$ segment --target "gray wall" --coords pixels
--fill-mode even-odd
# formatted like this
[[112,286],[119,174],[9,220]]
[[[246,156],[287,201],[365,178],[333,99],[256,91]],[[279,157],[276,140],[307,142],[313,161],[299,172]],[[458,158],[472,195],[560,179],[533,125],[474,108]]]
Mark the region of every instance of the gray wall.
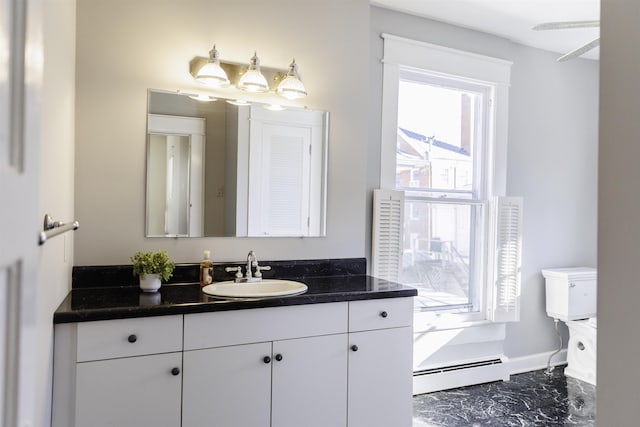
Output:
[[640,87],[637,82],[640,74],[640,52],[635,45],[640,38],[638,22],[640,15],[640,3],[634,0],[602,1],[600,108],[599,181],[598,256],[598,370],[597,426],[632,427],[638,425],[640,410],[638,403],[638,385],[640,381],[640,370],[636,367],[640,355],[640,331],[638,327],[638,305],[640,301],[640,253],[637,246],[640,241],[638,186],[640,182],[640,168],[637,163],[640,156]]
[[[129,263],[129,256],[139,250],[165,249],[176,262],[193,262],[201,259],[202,249],[210,249],[215,261],[242,260],[251,248],[263,259],[365,257],[365,198],[368,104],[368,41],[369,9],[368,0],[273,0],[194,0],[172,1],[142,0],[77,0],[76,152],[75,173],[76,213],[82,224],[75,241],[75,265],[99,265]],[[294,55],[309,94],[302,105],[331,112],[328,190],[328,229],[326,238],[262,238],[144,239],[145,197],[145,142],[147,89],[182,90],[199,87],[189,74],[189,62],[196,56],[206,56],[214,42],[226,61],[246,63],[256,49],[264,67],[286,69]]]
[[557,344],[552,320],[546,316],[543,279],[540,272],[542,268],[569,266],[595,266],[596,258],[598,62],[580,59],[560,64],[555,62],[556,54],[519,45],[502,38],[380,8],[372,8],[370,36],[371,93],[369,159],[367,174],[367,245],[370,245],[371,189],[379,187],[381,94],[382,74],[382,40],[378,34],[387,33],[513,61],[510,94],[507,187],[507,195],[524,196],[524,220],[521,322],[508,325],[505,352],[509,357],[520,357],[552,350]]

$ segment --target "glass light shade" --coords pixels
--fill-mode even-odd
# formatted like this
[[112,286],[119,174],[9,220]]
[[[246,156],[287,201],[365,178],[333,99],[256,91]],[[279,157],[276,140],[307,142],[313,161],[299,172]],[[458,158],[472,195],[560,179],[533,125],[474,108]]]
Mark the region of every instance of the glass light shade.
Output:
[[242,90],[249,92],[264,92],[270,90],[266,79],[260,71],[260,62],[255,52],[254,55],[251,59],[248,69],[243,75],[237,83],[237,87]]
[[214,44],[214,46],[209,53],[209,60],[197,73],[195,78],[198,82],[211,87],[223,87],[229,85],[229,80],[225,72],[220,65],[219,54]]
[[290,100],[303,98],[307,96],[306,88],[304,86],[298,75],[297,66],[294,59],[290,65],[289,70],[284,79],[280,83],[276,89],[276,93]]

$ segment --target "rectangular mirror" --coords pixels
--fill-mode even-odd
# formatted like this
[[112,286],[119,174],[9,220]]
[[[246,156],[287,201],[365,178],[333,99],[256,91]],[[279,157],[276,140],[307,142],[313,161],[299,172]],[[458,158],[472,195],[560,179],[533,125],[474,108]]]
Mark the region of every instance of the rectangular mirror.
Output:
[[149,89],[147,117],[146,237],[275,237],[326,236],[326,185],[328,138],[328,112],[288,107],[279,111],[258,103],[236,105],[221,99],[204,103],[185,94]]

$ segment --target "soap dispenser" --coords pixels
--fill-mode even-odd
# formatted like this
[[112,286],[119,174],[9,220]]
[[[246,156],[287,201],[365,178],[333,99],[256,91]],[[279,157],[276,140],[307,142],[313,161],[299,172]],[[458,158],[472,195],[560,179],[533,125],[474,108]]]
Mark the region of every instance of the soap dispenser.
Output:
[[200,264],[200,273],[199,277],[200,281],[200,286],[203,287],[208,285],[212,283],[213,275],[213,264],[210,258],[210,250],[204,250],[203,254],[203,258]]

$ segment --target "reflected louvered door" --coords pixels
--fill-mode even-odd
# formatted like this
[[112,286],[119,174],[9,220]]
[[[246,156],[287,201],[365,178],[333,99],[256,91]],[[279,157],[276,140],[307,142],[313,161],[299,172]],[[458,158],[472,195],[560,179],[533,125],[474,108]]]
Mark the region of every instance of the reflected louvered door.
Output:
[[250,236],[309,236],[310,159],[311,129],[300,126],[288,126],[280,124],[262,123],[254,121],[251,128],[249,187],[249,216],[248,227]]
[[493,270],[493,285],[490,290],[492,296],[488,314],[490,319],[495,322],[501,322],[518,321],[520,316],[521,268],[522,246],[522,220],[523,202],[521,197],[498,197],[494,202],[493,226],[494,230],[494,245],[490,254],[493,258],[492,266]]
[[372,236],[372,275],[381,278],[392,281],[398,281],[402,266],[404,193],[400,191],[376,189],[374,193],[373,225]]

